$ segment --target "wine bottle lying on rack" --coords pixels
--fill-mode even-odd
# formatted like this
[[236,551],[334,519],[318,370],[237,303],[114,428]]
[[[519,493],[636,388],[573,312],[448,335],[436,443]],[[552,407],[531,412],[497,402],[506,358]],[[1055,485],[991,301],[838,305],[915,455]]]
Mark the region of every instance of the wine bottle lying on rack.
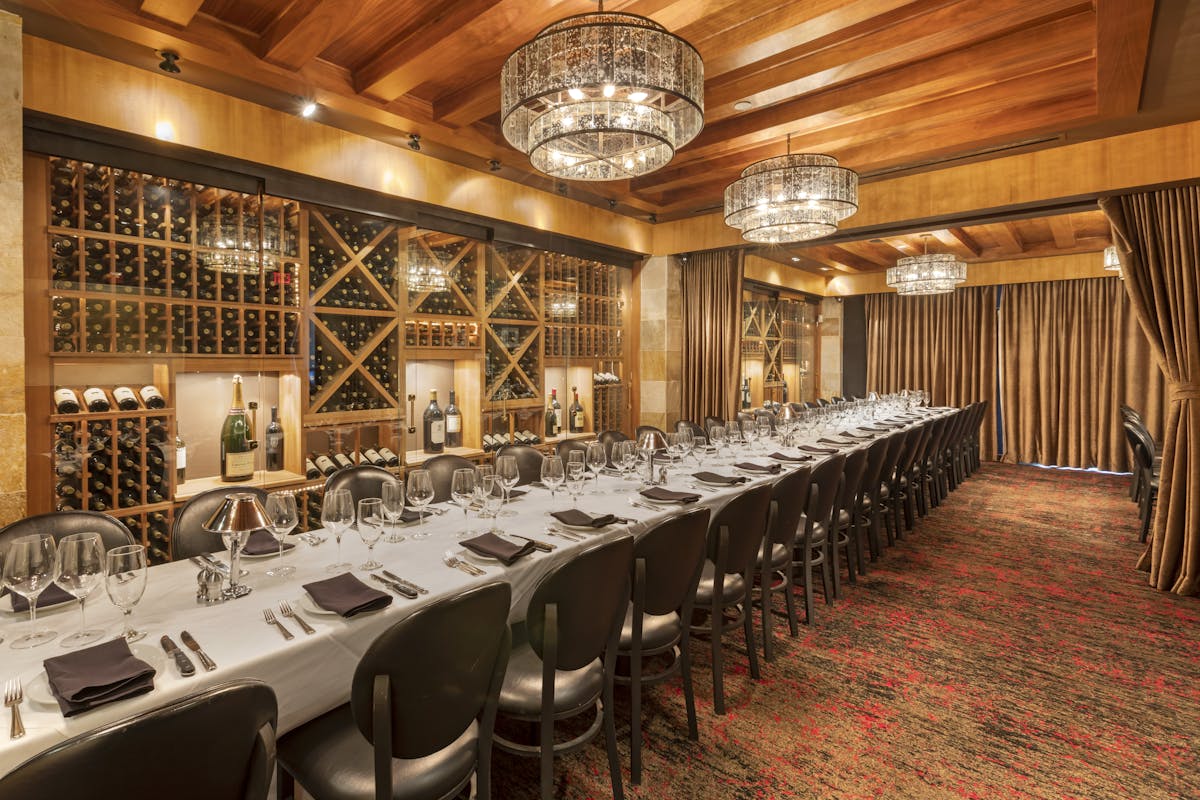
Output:
[[70,414],[79,413],[80,407],[78,398],[74,390],[64,387],[58,387],[53,394],[56,412],[60,414]]

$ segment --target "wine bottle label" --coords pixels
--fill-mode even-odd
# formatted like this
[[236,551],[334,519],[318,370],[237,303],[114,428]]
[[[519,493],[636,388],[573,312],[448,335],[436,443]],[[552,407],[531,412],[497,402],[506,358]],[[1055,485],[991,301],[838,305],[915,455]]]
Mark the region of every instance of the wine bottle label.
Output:
[[384,459],[379,452],[372,448],[368,448],[363,454],[369,463],[377,465],[384,463]]
[[430,439],[433,444],[443,444],[445,440],[446,426],[444,421],[437,420],[430,423]]
[[175,448],[175,464],[177,470],[182,470],[186,468],[187,458],[187,450],[185,446]]
[[[69,388],[60,388],[55,390],[53,397],[55,407],[62,413],[73,413],[79,410],[78,402],[74,391]],[[71,408],[75,410],[66,410]]]
[[574,418],[574,425],[577,430],[581,430],[584,426],[584,413],[581,411],[576,411]]
[[144,405],[148,408],[160,408],[165,407],[165,401],[158,389],[152,385],[143,386],[138,392]]
[[94,403],[102,403],[107,407],[108,401],[104,391],[96,387],[92,387],[84,390],[83,396],[85,404],[89,406]]
[[316,460],[316,465],[324,474],[329,474],[337,470],[336,464],[327,456],[321,454]]
[[253,475],[254,469],[254,453],[252,450],[240,453],[226,453],[225,458],[225,467],[223,478],[242,478]]
[[284,433],[268,433],[265,438],[267,451],[273,453],[278,452],[282,449],[284,436]]
[[395,453],[388,448],[384,447],[379,449],[379,453],[382,458],[384,458],[387,463],[393,465],[399,460]]
[[446,417],[446,433],[457,433],[461,431],[461,426],[462,420],[461,416],[455,415]]
[[135,410],[138,406],[138,401],[132,390],[127,387],[116,387],[113,391],[113,396],[118,406],[124,410]]

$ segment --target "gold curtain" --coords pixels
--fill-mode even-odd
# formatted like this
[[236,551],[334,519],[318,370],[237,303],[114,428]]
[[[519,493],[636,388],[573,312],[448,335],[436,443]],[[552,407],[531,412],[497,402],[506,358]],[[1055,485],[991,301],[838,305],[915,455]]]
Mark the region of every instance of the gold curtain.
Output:
[[995,414],[996,364],[996,286],[963,288],[945,295],[905,297],[894,294],[875,294],[866,296],[867,340],[867,389],[887,393],[907,388],[927,390],[931,393],[931,405],[960,406],[981,400],[990,403],[981,430],[981,456],[993,460],[996,450]]
[[1005,285],[1001,291],[999,321],[1001,388],[1004,437],[1003,461],[1122,471],[1132,469],[1118,406],[1125,402],[1140,412],[1152,433],[1161,430],[1165,383],[1119,279],[1115,277]]
[[1166,377],[1170,404],[1164,431],[1160,485],[1151,546],[1139,567],[1150,569],[1150,584],[1158,589],[1188,595],[1200,593],[1200,186],[1192,185],[1102,199],[1099,203],[1112,225],[1126,280],[1125,288],[1155,356]]
[[705,416],[712,415],[730,419],[736,414],[738,381],[740,362],[743,263],[741,251],[706,251],[693,254],[682,266],[682,316],[683,326],[681,411],[684,418],[702,424]]

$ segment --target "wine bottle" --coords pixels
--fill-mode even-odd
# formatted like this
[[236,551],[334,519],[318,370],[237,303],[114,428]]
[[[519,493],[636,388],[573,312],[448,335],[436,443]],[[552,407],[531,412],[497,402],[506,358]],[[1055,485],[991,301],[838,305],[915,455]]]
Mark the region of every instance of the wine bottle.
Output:
[[526,438],[528,444],[533,445],[540,443],[541,439],[535,434],[531,430],[526,429],[521,432]]
[[445,447],[446,431],[445,415],[437,404],[437,390],[430,390],[430,402],[423,413],[423,426],[424,452],[434,454],[443,452]]
[[333,454],[333,460],[339,468],[346,468],[354,465],[353,461],[344,453],[338,452]]
[[585,417],[583,406],[580,402],[577,387],[572,387],[573,397],[573,401],[568,410],[569,430],[572,433],[582,433],[584,429]]
[[113,389],[113,397],[119,410],[128,411],[138,410],[139,406],[137,398],[129,387],[124,386],[120,386]]
[[161,409],[166,407],[166,402],[159,390],[153,385],[146,385],[141,388],[139,393],[143,403],[147,409]]
[[222,482],[237,482],[250,480],[254,473],[254,450],[257,444],[252,438],[252,434],[243,399],[243,387],[241,375],[235,375],[232,380],[233,394],[231,407],[223,423],[220,438],[220,465]]
[[382,447],[378,449],[379,454],[386,462],[387,466],[392,467],[400,466],[400,459],[396,454],[387,447]]
[[311,458],[306,458],[305,467],[306,472],[305,473],[307,479],[311,480],[319,478],[322,474],[321,470],[316,465]]
[[56,411],[60,414],[74,414],[80,412],[80,406],[76,393],[72,389],[64,387],[60,387],[55,390],[53,395]]
[[451,389],[449,395],[449,403],[445,411],[445,423],[446,439],[445,443],[447,447],[462,447],[462,416],[456,404],[455,391]]
[[265,436],[266,444],[266,469],[272,471],[278,471],[283,469],[284,449],[284,435],[282,427],[278,420],[278,411],[277,406],[271,406],[271,420],[266,430]]
[[83,396],[84,402],[89,411],[94,412],[106,412],[111,409],[111,405],[103,389],[96,387],[90,387],[84,390]]
[[368,447],[363,453],[363,455],[367,461],[369,463],[376,466],[386,466],[386,460],[382,457],[380,453],[373,448]]
[[485,434],[483,437],[483,449],[486,453],[497,449],[498,445],[497,438],[490,434]]
[[315,458],[315,464],[320,471],[326,476],[331,475],[337,471],[338,467],[328,455],[323,454]]
[[751,408],[751,401],[749,381],[748,376],[743,379],[741,390],[741,407],[747,410]]

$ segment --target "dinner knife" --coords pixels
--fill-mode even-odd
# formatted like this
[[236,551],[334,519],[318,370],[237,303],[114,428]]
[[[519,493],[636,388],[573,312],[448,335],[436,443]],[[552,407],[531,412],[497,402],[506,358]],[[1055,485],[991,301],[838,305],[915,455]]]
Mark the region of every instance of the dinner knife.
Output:
[[370,574],[371,578],[397,593],[409,599],[416,599],[418,596],[418,592],[406,586],[387,579],[375,574]]
[[214,671],[217,667],[216,663],[203,651],[198,643],[192,635],[186,631],[181,632],[181,639],[187,647],[196,653],[206,671]]
[[380,571],[383,576],[397,583],[408,587],[422,594],[428,594],[428,590],[412,582],[398,576],[385,569]]
[[179,648],[168,635],[163,635],[160,640],[160,643],[165,652],[173,657],[180,672],[181,676],[186,677],[194,675],[195,671],[194,665],[184,651]]

